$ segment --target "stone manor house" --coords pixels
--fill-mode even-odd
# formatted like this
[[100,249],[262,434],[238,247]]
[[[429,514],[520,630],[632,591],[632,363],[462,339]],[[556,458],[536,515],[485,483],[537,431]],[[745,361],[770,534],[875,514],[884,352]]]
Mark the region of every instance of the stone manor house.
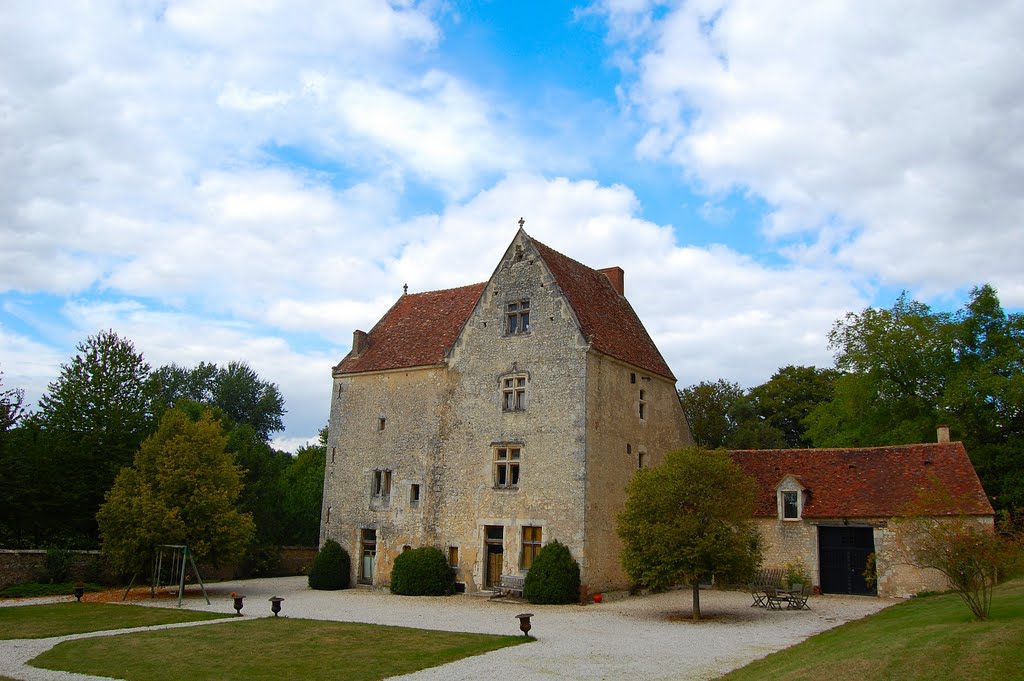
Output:
[[[625,297],[623,269],[594,270],[538,242],[520,229],[487,282],[458,288],[402,295],[369,332],[354,331],[352,349],[334,369],[320,542],[333,538],[350,552],[356,582],[387,585],[395,556],[409,548],[435,545],[446,552],[461,589],[487,590],[505,575],[522,575],[543,544],[556,539],[568,546],[592,592],[629,586],[619,562],[621,543],[614,530],[630,478],[636,469],[661,463],[666,453],[692,443],[671,371]],[[893,520],[928,486],[940,482],[955,500],[935,513],[943,518],[964,518],[991,528],[993,512],[962,444],[949,442],[948,430],[939,429],[939,443],[862,449],[734,451],[732,456],[760,488],[755,520],[766,542],[765,567],[780,568],[799,559],[810,571],[814,585],[829,593],[876,593],[890,597],[946,587],[939,572],[915,570],[900,558]],[[863,572],[872,556],[877,564],[877,583],[866,583]]]
[[671,371],[624,295],[624,272],[618,267],[594,270],[545,246],[520,229],[487,282],[453,289],[404,294],[368,333],[355,330],[351,352],[334,368],[321,537],[338,541],[353,557],[353,576],[361,584],[388,584],[394,557],[405,549],[430,545],[446,551],[459,583],[468,591],[487,590],[504,575],[519,575],[529,567],[541,545],[555,539],[567,545],[580,564],[582,580],[597,591],[628,586],[619,562],[621,544],[614,530],[615,517],[624,505],[626,486],[636,468],[661,463],[665,453],[692,443]]

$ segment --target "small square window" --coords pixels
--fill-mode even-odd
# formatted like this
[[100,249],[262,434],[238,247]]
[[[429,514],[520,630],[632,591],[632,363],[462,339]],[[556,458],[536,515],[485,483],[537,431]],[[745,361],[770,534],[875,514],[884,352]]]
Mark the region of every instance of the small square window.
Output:
[[378,420],[378,431],[382,431],[385,429],[386,425],[386,418],[384,417],[379,417]]
[[796,520],[800,518],[799,499],[799,493],[795,491],[782,491],[783,518],[787,520]]
[[634,373],[630,373],[630,382],[631,384],[635,384],[636,382],[636,374]]
[[410,505],[417,505],[420,501],[420,484],[410,484]]
[[448,563],[451,568],[457,568],[459,564],[459,546],[448,546]]

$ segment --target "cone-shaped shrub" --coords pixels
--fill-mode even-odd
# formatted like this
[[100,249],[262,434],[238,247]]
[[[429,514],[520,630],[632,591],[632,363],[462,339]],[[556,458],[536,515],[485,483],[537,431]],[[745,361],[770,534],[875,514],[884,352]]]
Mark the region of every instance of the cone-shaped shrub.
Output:
[[565,545],[555,540],[543,546],[535,558],[524,582],[524,596],[530,603],[541,604],[562,604],[576,602],[579,598],[580,576],[579,565]]
[[309,588],[320,590],[338,590],[350,587],[350,557],[346,550],[333,540],[327,540],[314,560],[309,575]]
[[390,588],[392,593],[404,595],[450,595],[454,587],[452,573],[446,557],[439,549],[432,547],[422,547],[401,553],[395,559],[392,570]]

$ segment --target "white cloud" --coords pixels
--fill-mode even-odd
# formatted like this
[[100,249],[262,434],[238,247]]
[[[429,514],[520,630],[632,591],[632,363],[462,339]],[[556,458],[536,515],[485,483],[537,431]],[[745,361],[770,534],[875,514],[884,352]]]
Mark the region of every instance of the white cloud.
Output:
[[1024,240],[1018,217],[1024,213],[1024,87],[1018,76],[1024,5],[1012,1],[975,4],[923,1],[893,5],[853,2],[800,4],[704,0],[673,5],[657,16],[648,3],[605,3],[612,34],[634,58],[637,74],[629,89],[629,104],[650,126],[637,148],[641,155],[667,158],[682,166],[693,180],[710,191],[749,190],[764,198],[772,208],[766,234],[785,243],[807,244],[789,251],[793,256],[826,257],[884,283],[909,286],[929,295],[988,280],[999,287],[1008,305],[1024,305],[1019,282]]

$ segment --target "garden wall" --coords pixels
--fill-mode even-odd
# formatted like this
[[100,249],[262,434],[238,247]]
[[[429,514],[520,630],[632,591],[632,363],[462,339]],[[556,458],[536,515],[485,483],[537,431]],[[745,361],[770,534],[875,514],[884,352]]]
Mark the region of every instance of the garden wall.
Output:
[[[215,569],[211,566],[199,566],[200,574],[205,581],[230,579],[253,573],[255,568],[260,576],[289,576],[306,574],[318,552],[318,547],[284,546],[264,552],[270,555],[257,566],[244,562]],[[16,550],[0,549],[0,589],[15,584],[38,581],[45,568],[47,551],[40,549],[24,549]],[[79,581],[105,583],[115,583],[116,579],[98,551],[70,551],[72,558],[70,581]]]

